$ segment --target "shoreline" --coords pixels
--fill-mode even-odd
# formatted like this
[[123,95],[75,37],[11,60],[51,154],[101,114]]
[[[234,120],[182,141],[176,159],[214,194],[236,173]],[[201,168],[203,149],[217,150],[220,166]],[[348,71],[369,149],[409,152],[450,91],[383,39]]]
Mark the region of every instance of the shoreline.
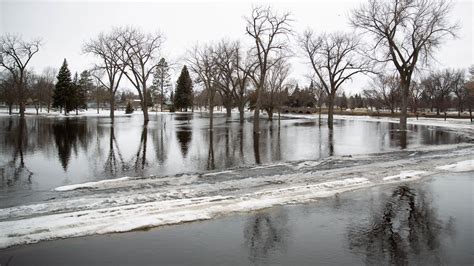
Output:
[[[101,109],[98,114],[96,109],[85,110],[81,111],[76,115],[75,111],[73,111],[68,115],[54,111],[46,112],[48,111],[40,111],[37,115],[35,109],[31,108],[27,108],[25,112],[25,116],[66,117],[83,117],[87,116],[96,117],[109,117],[110,109]],[[389,112],[379,112],[347,111],[336,111],[334,114],[335,117],[368,117],[376,119],[379,118],[393,119],[398,121],[399,117],[399,113],[392,114]],[[409,114],[408,119],[414,119],[416,120],[425,119],[429,120],[432,119],[445,121],[446,120],[460,121],[465,120],[470,122],[470,117],[467,113],[458,117],[457,112],[449,112],[447,116],[434,114],[424,115],[419,115],[417,119],[415,114]],[[183,112],[178,111],[174,112],[170,112],[169,110],[163,111],[159,111],[149,110],[148,114],[176,114],[199,113],[208,113],[208,111],[201,111],[197,109],[193,111]],[[315,112],[310,114],[306,113],[296,113],[291,112],[287,113],[281,113],[281,116],[294,117],[303,117],[307,116],[318,117],[319,113]],[[136,110],[130,114],[125,114],[125,109],[116,109],[114,115],[118,117],[123,116],[128,116],[136,114],[142,114],[142,110]],[[0,107],[0,116],[6,116],[17,117],[21,114],[17,112],[13,112],[12,115],[8,114],[8,110]],[[226,110],[214,110],[214,114],[226,114]],[[233,109],[231,113],[234,114],[240,114],[237,110]],[[262,111],[261,114],[262,117],[267,117],[267,113]],[[327,112],[321,112],[322,117],[327,117]],[[246,111],[245,114],[253,114],[253,111]],[[278,115],[276,111],[273,116]]]

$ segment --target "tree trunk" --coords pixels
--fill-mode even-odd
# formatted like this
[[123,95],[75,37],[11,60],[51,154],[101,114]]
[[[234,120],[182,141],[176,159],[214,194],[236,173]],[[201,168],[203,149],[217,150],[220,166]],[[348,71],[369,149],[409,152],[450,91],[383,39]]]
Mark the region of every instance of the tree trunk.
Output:
[[210,130],[213,130],[213,118],[214,106],[213,99],[210,99],[209,102],[209,112],[210,116],[209,120],[210,118],[209,124]]
[[270,108],[266,110],[267,112],[269,121],[273,121],[273,110],[274,109]]
[[143,82],[142,85],[143,90],[142,101],[142,109],[144,118],[144,122],[145,126],[149,121],[149,118],[147,102],[147,91],[146,82]]
[[334,94],[330,93],[328,99],[328,128],[331,129],[333,128],[333,122],[334,104]]
[[19,109],[20,113],[20,117],[23,118],[24,118],[25,114],[25,103],[22,101],[20,101],[20,111]]
[[240,124],[243,124],[244,122],[244,111],[245,113],[244,108],[243,106],[239,106],[239,118]]
[[148,111],[146,104],[146,100],[143,100],[142,105],[141,105],[143,113],[144,119],[144,124],[147,124],[149,120],[149,116]]
[[257,97],[255,105],[253,126],[254,126],[253,130],[254,134],[260,134],[259,118],[260,108],[260,98],[261,86],[259,86],[256,91]]
[[319,118],[319,124],[321,124],[321,117],[322,107],[323,106],[319,105],[319,112],[318,110]]
[[112,95],[109,100],[110,106],[110,117],[112,121],[113,124],[114,121],[114,115],[115,103],[115,99],[113,95]]
[[408,104],[409,84],[403,80],[403,77],[401,80],[401,87],[402,93],[400,109],[400,116],[399,129],[402,130],[406,130],[407,128],[407,120],[408,112],[407,114]]
[[161,99],[160,108],[160,112],[163,112],[164,94],[163,91],[164,90],[163,87],[164,85],[162,81],[161,83]]
[[231,117],[232,108],[233,107],[229,106],[224,107],[226,108],[226,117]]
[[259,141],[259,133],[255,133],[255,131],[253,135],[254,143],[253,142],[254,149],[255,163],[257,164],[261,164],[260,156]]
[[210,130],[213,130],[213,121],[214,107],[214,103],[215,91],[213,87],[209,84],[207,84],[207,86],[209,93],[208,103],[209,107],[210,120],[209,122]]
[[278,127],[280,127],[281,121],[281,108],[279,108],[278,111]]
[[9,108],[8,106],[9,110],[9,115],[12,115],[13,104],[9,104]]
[[256,106],[255,110],[254,111],[253,125],[254,129],[253,127],[254,134],[258,134],[260,133],[259,126],[259,114],[260,108]]

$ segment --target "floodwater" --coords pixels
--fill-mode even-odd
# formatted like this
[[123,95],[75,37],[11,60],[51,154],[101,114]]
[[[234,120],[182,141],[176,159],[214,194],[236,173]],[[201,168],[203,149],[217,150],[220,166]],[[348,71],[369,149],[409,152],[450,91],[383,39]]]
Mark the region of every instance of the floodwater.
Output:
[[144,127],[140,113],[130,116],[117,117],[113,126],[109,118],[85,117],[75,117],[63,118],[27,116],[24,121],[16,117],[0,117],[0,207],[5,207],[54,196],[51,191],[55,187],[71,184],[128,176],[162,176],[279,162],[298,160],[315,160],[334,155],[362,154],[394,150],[427,145],[458,143],[464,141],[463,137],[452,131],[444,131],[440,128],[410,125],[406,134],[397,130],[397,124],[381,122],[371,122],[344,120],[336,120],[333,131],[329,131],[324,121],[320,124],[317,120],[301,118],[283,118],[279,126],[278,121],[270,122],[262,118],[260,137],[254,137],[250,115],[243,125],[238,122],[238,113],[227,119],[224,114],[216,114],[214,131],[208,129],[208,117],[206,113],[178,114],[152,114],[148,126]]
[[149,230],[44,242],[27,246],[15,247],[0,251],[0,265],[7,265],[181,265],[395,265],[473,265],[474,257],[472,250],[474,243],[473,212],[472,199],[474,180],[472,172],[443,174],[423,180],[375,187],[344,193],[309,204],[276,207],[257,212],[228,216],[212,220],[157,228]]

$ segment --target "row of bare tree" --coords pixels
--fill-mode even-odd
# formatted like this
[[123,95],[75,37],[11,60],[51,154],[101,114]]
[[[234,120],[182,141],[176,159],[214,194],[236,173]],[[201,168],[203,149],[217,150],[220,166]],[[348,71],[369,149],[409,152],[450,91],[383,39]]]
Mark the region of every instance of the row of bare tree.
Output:
[[[448,2],[436,0],[370,0],[351,12],[349,20],[356,32],[368,37],[369,42],[362,42],[354,33],[334,32],[316,34],[311,29],[296,37],[303,56],[309,64],[315,87],[327,96],[328,114],[328,126],[332,128],[336,94],[347,81],[360,74],[381,74],[395,70],[397,75],[389,78],[383,77],[378,81],[381,88],[395,86],[398,93],[388,96],[390,102],[399,100],[400,118],[400,129],[406,129],[410,95],[417,66],[426,64],[447,37],[454,36],[459,26],[448,20],[451,6]],[[290,37],[295,35],[291,25],[293,21],[290,13],[278,13],[270,7],[255,7],[246,20],[246,32],[253,44],[245,50],[238,41],[223,41],[192,47],[185,60],[195,75],[195,81],[203,88],[210,114],[210,123],[212,129],[215,98],[218,94],[229,115],[232,107],[238,107],[242,122],[245,107],[249,98],[248,90],[252,88],[254,101],[254,133],[259,133],[260,110],[266,110],[271,118],[275,107],[281,105],[281,97],[277,97],[285,87],[290,68],[288,58],[294,54],[290,51]],[[100,60],[94,67],[94,75],[109,92],[112,118],[113,116],[115,95],[124,76],[137,90],[141,102],[145,123],[149,121],[147,97],[149,80],[159,65],[158,59],[163,40],[162,33],[145,33],[134,27],[118,27],[107,33],[103,33],[85,44],[82,51],[96,56]],[[23,91],[26,67],[31,58],[39,49],[40,41],[26,43],[7,34],[0,39],[1,65],[12,73],[14,83],[17,88],[21,114],[24,116],[25,97]],[[424,81],[426,87],[430,81]]]
[[[449,108],[455,108],[458,112],[459,117],[464,110],[472,111],[474,104],[474,66],[469,69],[470,75],[470,80],[466,79],[465,70],[446,69],[429,73],[412,82],[409,91],[408,105],[413,113],[417,113],[419,108],[430,109],[431,113],[435,108],[438,115],[442,112]],[[363,94],[368,101],[370,106],[379,109],[384,108],[390,110],[392,114],[401,107],[401,90],[396,76],[392,75],[381,75],[374,79],[370,89],[364,90]]]

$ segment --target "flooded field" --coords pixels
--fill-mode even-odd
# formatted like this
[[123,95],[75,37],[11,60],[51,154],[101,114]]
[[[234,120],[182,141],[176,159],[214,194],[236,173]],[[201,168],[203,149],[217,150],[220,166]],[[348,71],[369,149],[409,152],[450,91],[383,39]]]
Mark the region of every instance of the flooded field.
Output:
[[392,123],[336,120],[333,132],[329,131],[324,120],[320,124],[316,119],[298,118],[282,118],[281,123],[262,120],[262,132],[258,138],[253,136],[251,118],[242,125],[238,122],[238,113],[228,119],[222,114],[217,114],[214,130],[209,131],[207,114],[195,114],[153,114],[147,127],[143,126],[142,117],[138,114],[127,117],[117,117],[113,126],[109,118],[81,117],[58,118],[28,116],[23,123],[18,117],[0,117],[0,207],[8,205],[9,200],[33,196],[39,193],[45,193],[58,186],[129,176],[163,176],[256,165],[301,160],[316,160],[335,155],[349,155],[382,152],[429,145],[460,143],[464,140],[461,135],[435,127],[410,125],[406,136],[397,130],[397,124]]

